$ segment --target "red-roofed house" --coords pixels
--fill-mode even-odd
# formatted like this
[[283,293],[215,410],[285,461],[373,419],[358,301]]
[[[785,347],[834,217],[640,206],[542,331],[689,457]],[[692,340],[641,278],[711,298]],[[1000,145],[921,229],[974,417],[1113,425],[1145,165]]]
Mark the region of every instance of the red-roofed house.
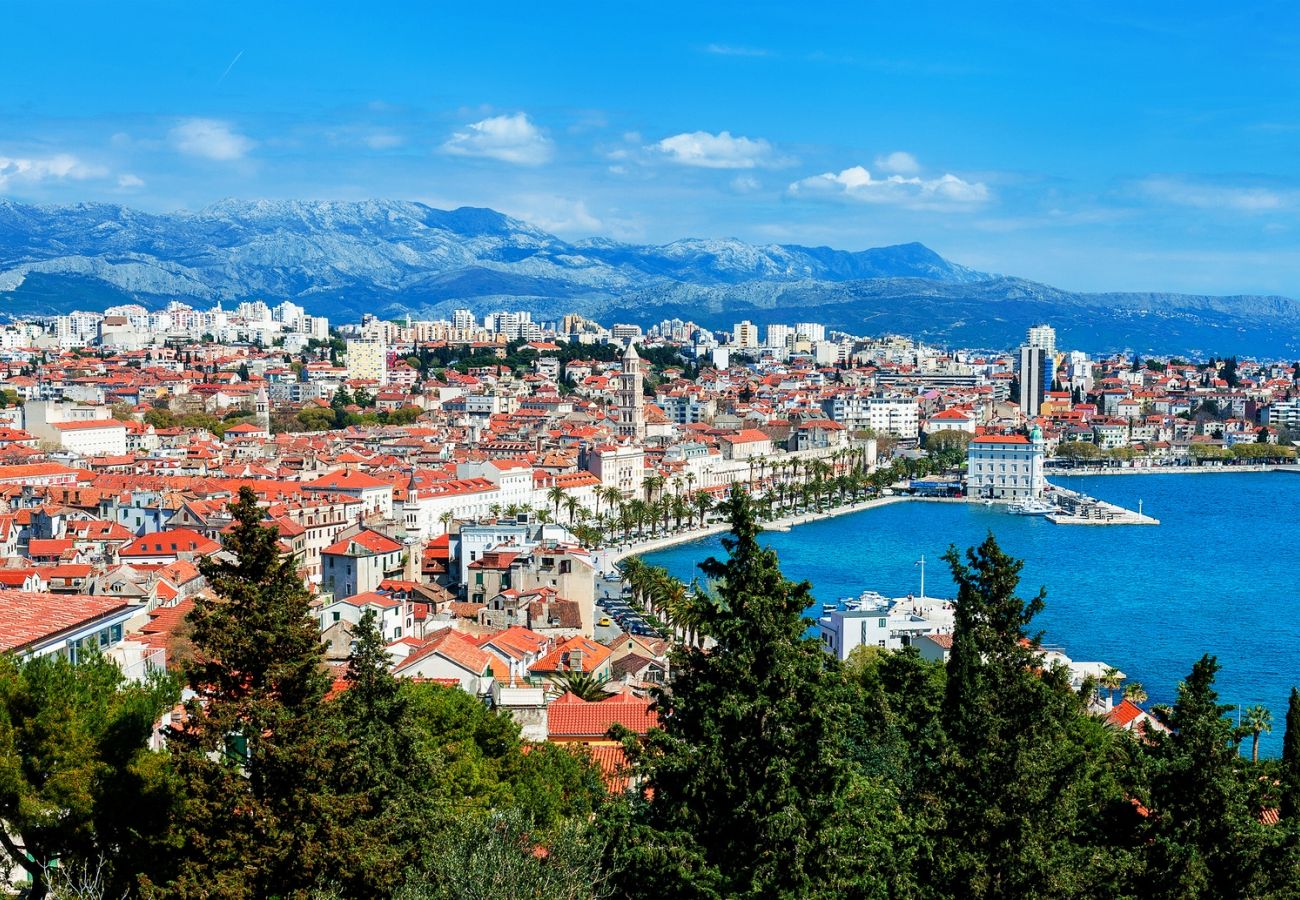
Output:
[[375,590],[384,579],[398,577],[402,574],[404,553],[408,552],[404,545],[373,529],[363,529],[354,535],[340,539],[322,551],[322,590],[333,593],[338,599]]
[[[466,692],[480,696],[491,689],[495,658],[477,646],[469,637],[450,628],[437,632],[396,664],[393,671],[395,676],[441,681],[452,678]],[[501,665],[504,675],[506,666]]]
[[86,595],[58,595],[17,590],[0,590],[0,651],[28,655],[45,655],[62,651],[75,660],[80,652],[93,646],[106,651],[122,642],[126,622],[137,610],[121,598]]
[[307,493],[343,495],[357,498],[363,502],[367,513],[380,514],[386,518],[392,515],[393,495],[393,487],[391,483],[360,472],[349,471],[331,472],[303,486]]
[[122,561],[134,564],[169,564],[182,559],[191,560],[212,554],[220,549],[219,543],[190,529],[175,529],[143,535],[119,549],[118,554]]
[[610,744],[617,743],[606,734],[613,725],[617,724],[642,737],[659,724],[657,715],[651,708],[652,700],[619,694],[600,701],[584,701],[567,692],[547,707],[549,741],[559,743]]
[[582,636],[575,636],[561,643],[553,650],[529,668],[529,674],[534,680],[553,685],[558,678],[574,673],[581,672],[598,679],[609,679],[611,649]]

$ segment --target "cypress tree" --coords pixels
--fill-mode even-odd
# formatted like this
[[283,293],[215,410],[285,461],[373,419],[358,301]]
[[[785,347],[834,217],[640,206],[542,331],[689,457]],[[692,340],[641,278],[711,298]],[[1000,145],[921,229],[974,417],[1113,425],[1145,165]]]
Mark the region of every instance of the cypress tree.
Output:
[[1177,700],[1172,708],[1155,708],[1156,715],[1169,730],[1150,735],[1150,756],[1153,762],[1150,789],[1152,834],[1149,893],[1153,896],[1260,896],[1266,893],[1267,868],[1261,858],[1267,836],[1250,801],[1255,794],[1243,776],[1243,763],[1238,752],[1240,736],[1228,716],[1233,707],[1219,703],[1214,683],[1219,666],[1214,656],[1206,655],[1196,663],[1186,680],[1179,685]]
[[431,754],[421,743],[413,722],[409,698],[389,671],[385,643],[375,624],[375,611],[367,610],[354,632],[354,643],[343,691],[329,706],[344,742],[337,766],[333,767],[330,788],[343,802],[337,804],[340,816],[323,823],[329,832],[330,881],[344,896],[364,898],[391,895],[408,869],[423,868],[428,835],[437,830],[440,819],[434,792],[439,770]]
[[1290,693],[1286,718],[1281,764],[1281,779],[1282,785],[1280,814],[1283,819],[1292,821],[1300,816],[1300,691],[1293,687]]

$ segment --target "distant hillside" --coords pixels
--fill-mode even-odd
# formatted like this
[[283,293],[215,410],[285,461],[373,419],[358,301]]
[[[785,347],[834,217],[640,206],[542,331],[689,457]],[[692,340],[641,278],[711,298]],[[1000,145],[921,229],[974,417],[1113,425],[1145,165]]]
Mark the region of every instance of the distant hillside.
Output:
[[104,203],[40,208],[0,200],[0,311],[13,315],[42,314],[130,302],[156,307],[174,299],[202,305],[223,301],[291,299],[335,319],[357,319],[363,311],[386,315],[441,314],[465,305],[481,313],[505,306],[530,309],[540,318],[554,318],[566,312],[647,323],[675,315],[719,328],[746,317],[761,323],[813,320],[856,333],[905,332],[943,343],[999,347],[1014,346],[1030,323],[1047,320],[1057,325],[1063,344],[1098,351],[1130,349],[1142,352],[1300,354],[1300,302],[1281,297],[1211,297],[1170,294],[1078,294],[1019,279],[989,275],[950,262],[919,243],[852,252],[794,245],[753,245],[733,240],[682,240],[656,247],[596,239],[570,243],[491,209],[440,210],[412,202],[224,201],[198,211],[156,215]]

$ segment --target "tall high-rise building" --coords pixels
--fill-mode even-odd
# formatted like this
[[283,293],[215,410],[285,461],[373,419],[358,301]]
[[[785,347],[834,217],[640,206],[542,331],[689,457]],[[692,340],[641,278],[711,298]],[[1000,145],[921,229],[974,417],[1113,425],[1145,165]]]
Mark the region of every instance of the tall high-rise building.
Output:
[[1046,387],[1044,383],[1045,355],[1044,348],[1027,344],[1020,347],[1019,355],[1019,404],[1024,415],[1028,417],[1035,417],[1039,414]]
[[1026,342],[1028,346],[1041,348],[1044,352],[1043,367],[1043,376],[1044,390],[1051,390],[1056,370],[1056,336],[1054,328],[1046,323],[1029,327]]
[[621,360],[621,370],[618,380],[618,432],[621,436],[640,442],[645,437],[644,404],[641,365],[641,360],[630,340]]
[[759,347],[759,336],[758,327],[748,320],[744,320],[733,326],[733,345],[743,349],[752,349]]
[[766,346],[770,348],[785,348],[794,334],[794,330],[790,326],[782,324],[771,324],[767,326],[766,335]]
[[380,341],[364,339],[362,340],[347,340],[346,345],[346,364],[349,379],[363,379],[376,381],[380,384],[387,384],[387,345]]

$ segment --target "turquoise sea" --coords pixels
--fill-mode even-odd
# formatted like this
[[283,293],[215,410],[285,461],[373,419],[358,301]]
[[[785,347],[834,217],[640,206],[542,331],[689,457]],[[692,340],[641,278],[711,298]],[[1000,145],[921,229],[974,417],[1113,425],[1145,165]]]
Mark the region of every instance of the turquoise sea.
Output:
[[[1261,755],[1280,754],[1288,693],[1300,678],[1300,475],[1288,473],[1225,473],[1077,477],[1059,479],[1061,485],[1134,509],[1141,498],[1145,512],[1162,521],[1156,527],[1068,527],[975,504],[900,503],[764,534],[763,542],[777,550],[786,577],[810,580],[819,603],[854,596],[869,588],[893,597],[919,591],[919,557],[926,555],[926,594],[952,597],[955,588],[940,557],[951,543],[963,548],[979,543],[991,529],[1006,552],[1025,561],[1020,594],[1028,597],[1041,585],[1047,589],[1046,609],[1035,622],[1045,632],[1044,641],[1080,661],[1105,661],[1144,685],[1152,703],[1172,702],[1178,683],[1203,653],[1215,654],[1222,666],[1217,683],[1222,703],[1270,707],[1275,729],[1261,739]],[[695,576],[698,561],[723,552],[717,537],[673,547],[644,557],[685,580]]]

